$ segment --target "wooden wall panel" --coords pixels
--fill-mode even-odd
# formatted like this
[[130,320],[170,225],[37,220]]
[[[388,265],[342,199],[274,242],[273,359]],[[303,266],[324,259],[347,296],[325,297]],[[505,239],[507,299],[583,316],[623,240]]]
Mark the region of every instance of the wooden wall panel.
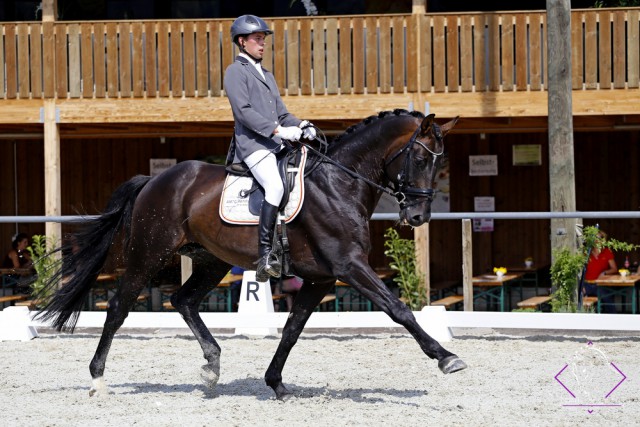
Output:
[[29,28],[25,25],[21,25],[18,27],[17,40],[18,70],[18,94],[21,99],[27,99],[30,97],[29,70],[30,67],[29,62],[29,36],[28,32]]
[[[0,69],[0,98],[5,98],[6,94],[5,88],[6,84],[6,77],[5,68],[3,65]],[[5,49],[1,48],[4,44],[4,40],[3,31],[0,31],[0,60],[0,64],[5,64],[5,57],[4,50]],[[7,25],[1,25],[0,30],[4,30]]]
[[420,27],[420,19],[419,15],[412,15],[406,19],[406,43],[407,49],[406,66],[407,92],[413,93],[418,91],[419,85],[418,77],[419,57],[421,53],[418,46],[418,41],[422,30]]
[[299,40],[300,46],[299,45],[300,57],[300,81],[301,95],[310,95],[313,93],[312,88],[312,41],[311,20],[307,19],[300,20],[300,36]]
[[169,26],[167,22],[160,22],[157,26],[157,63],[158,95],[162,97],[167,97],[170,93],[170,57],[169,51],[170,47],[169,34]]
[[183,94],[183,60],[184,54],[183,49],[182,26],[182,22],[174,22],[176,21],[170,23],[170,34],[169,55],[171,75],[170,76],[170,92],[173,97],[181,98]]
[[363,94],[365,85],[365,52],[366,52],[364,44],[365,37],[364,32],[364,19],[361,17],[357,17],[352,20],[353,32],[353,65],[353,94]]
[[341,94],[350,94],[353,86],[352,79],[352,69],[355,60],[352,57],[352,47],[350,21],[350,18],[344,17],[339,19],[339,69],[340,91]]
[[502,68],[501,72],[502,78],[501,77],[502,89],[505,91],[513,91],[514,87],[514,42],[513,19],[513,15],[502,15],[501,36],[501,60]]
[[[211,96],[219,96],[222,92],[224,72],[226,68],[222,62],[223,49],[221,49],[221,32],[218,24],[211,24],[209,32],[209,57],[210,91]],[[222,41],[224,42],[224,37],[222,37]]]
[[334,18],[328,18],[326,21],[326,42],[325,46],[326,66],[327,94],[337,94],[339,85],[339,65],[338,34],[338,21]]
[[[530,90],[539,90],[543,87],[542,74],[544,59],[544,53],[542,49],[541,34],[541,26],[540,15],[531,15],[529,23],[529,35],[530,45],[529,50],[530,72],[530,79],[529,86]],[[544,68],[546,70],[546,64]]]
[[6,62],[6,98],[10,99],[14,99],[17,97],[18,87],[18,61],[16,47],[16,24],[5,24],[4,45],[4,58]]
[[496,91],[500,90],[500,68],[501,64],[500,33],[500,16],[496,14],[489,16],[488,23],[488,55],[489,65],[488,69],[489,75],[489,89],[492,91]]
[[94,75],[93,62],[95,54],[93,47],[93,40],[92,25],[88,23],[83,23],[80,27],[80,32],[81,42],[80,46],[81,50],[82,85],[82,94],[83,98],[93,98],[94,92]]
[[31,93],[31,98],[36,99],[42,97],[43,86],[42,47],[42,25],[33,23],[29,25],[30,31],[30,65],[31,71],[30,75]]
[[610,89],[612,84],[612,52],[611,41],[612,37],[611,24],[611,11],[604,10],[599,12],[599,26],[598,51],[599,87],[602,89]]
[[144,45],[145,53],[145,57],[144,61],[145,65],[145,72],[144,89],[148,97],[157,97],[158,70],[156,65],[157,53],[156,43],[157,39],[156,24],[152,22],[146,22],[144,25],[144,32],[145,40]]
[[81,50],[80,27],[78,24],[70,24],[68,27],[68,64],[69,98],[79,98],[81,94]]
[[107,93],[108,97],[113,98],[118,97],[119,91],[118,50],[118,36],[117,23],[113,22],[106,23],[106,59]]
[[432,61],[433,57],[431,45],[432,43],[432,21],[431,17],[425,15],[420,17],[421,38],[420,45],[420,83],[419,87],[422,92],[431,92],[433,75],[432,70]]
[[446,33],[444,16],[435,16],[433,19],[433,83],[435,92],[444,92],[446,88],[446,57],[445,34]]
[[515,64],[516,68],[515,72],[516,84],[516,89],[520,91],[528,90],[527,73],[528,62],[527,47],[527,29],[526,14],[516,14],[515,47]]
[[209,92],[209,76],[208,47],[207,45],[208,35],[207,23],[199,20],[196,24],[195,33],[196,53],[195,51],[196,81],[196,96],[201,97],[207,96]]
[[404,23],[404,18],[400,16],[392,18],[393,31],[392,40],[392,52],[391,56],[393,63],[393,81],[392,79],[394,93],[404,93],[405,89],[405,52],[410,56],[412,56],[412,49],[406,47],[404,32],[405,28]]
[[315,95],[325,95],[325,64],[324,42],[325,44],[324,35],[324,27],[322,19],[314,19],[313,24],[313,86]]
[[280,55],[278,52],[277,56],[282,56],[283,61],[286,57],[286,70],[287,74],[286,82],[287,82],[286,86],[289,95],[299,95],[300,79],[300,60],[299,39],[298,22],[295,20],[288,20],[286,27],[287,39],[286,52],[286,56],[284,52]]
[[194,97],[196,94],[196,59],[195,36],[195,29],[194,22],[185,22],[183,25],[183,50],[184,56],[183,65],[184,87],[184,97]]
[[132,73],[131,68],[132,64],[131,51],[132,35],[130,25],[128,22],[121,22],[118,27],[118,50],[119,72],[120,96],[124,98],[130,98],[132,94]]
[[613,46],[613,86],[617,89],[625,88],[626,78],[626,56],[627,42],[625,23],[625,11],[615,11],[613,14],[613,38],[612,42]]
[[379,19],[378,27],[379,25],[379,57],[380,59],[378,63],[379,71],[379,87],[380,93],[391,93],[391,62],[387,58],[391,58],[391,24],[389,16],[384,16]]
[[639,88],[640,66],[640,54],[639,31],[639,18],[640,16],[638,10],[631,10],[628,12],[627,25],[627,41],[628,45],[627,58],[627,82],[628,88]]
[[472,17],[469,15],[465,15],[461,17],[460,36],[460,46],[461,90],[464,92],[470,92],[473,88],[473,26]]
[[473,36],[474,40],[474,65],[475,81],[474,83],[476,92],[483,92],[487,90],[488,86],[487,75],[486,70],[488,58],[486,53],[487,41],[487,37],[484,35],[487,33],[488,17],[485,15],[476,15],[474,18]]
[[459,92],[459,42],[458,29],[459,27],[458,18],[454,16],[447,16],[446,33],[447,37],[446,42],[446,52],[447,74],[447,86],[449,92]]
[[598,85],[598,59],[597,55],[598,49],[598,33],[596,15],[594,14],[587,14],[585,17],[585,89],[597,89]]
[[583,88],[583,74],[584,70],[583,63],[584,59],[583,52],[584,45],[583,42],[583,20],[584,12],[571,12],[571,59],[572,81],[572,87],[575,91]]
[[144,94],[144,66],[145,56],[142,23],[138,22],[131,23],[131,74],[133,83],[132,92],[132,96],[138,98],[142,97]]
[[377,21],[375,17],[365,17],[366,29],[366,36],[365,40],[366,46],[366,88],[368,94],[376,94],[378,91],[378,57],[377,26]]

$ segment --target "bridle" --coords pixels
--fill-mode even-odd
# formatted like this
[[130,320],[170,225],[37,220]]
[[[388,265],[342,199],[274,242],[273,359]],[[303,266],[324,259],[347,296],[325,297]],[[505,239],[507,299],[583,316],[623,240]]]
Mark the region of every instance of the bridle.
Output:
[[[414,132],[408,143],[390,157],[384,164],[384,172],[390,182],[394,182],[395,196],[401,208],[409,207],[414,205],[420,203],[420,199],[426,199],[429,203],[433,201],[435,190],[431,188],[425,189],[411,186],[411,177],[408,172],[413,158],[413,150],[414,144],[417,144],[426,150],[431,156],[432,168],[435,168],[437,160],[444,153],[443,136],[439,126],[433,123],[432,130],[436,140],[436,146],[439,144],[441,148],[439,152],[435,152],[428,147],[424,142],[418,139],[419,126]],[[387,169],[391,163],[393,163],[402,153],[405,153],[402,170],[398,173],[396,183],[391,179]],[[416,199],[411,202],[406,201],[407,196]]]
[[[435,190],[431,188],[425,189],[410,186],[411,182],[411,177],[408,172],[413,155],[412,149],[416,143],[423,148],[431,155],[432,165],[434,168],[438,159],[444,153],[443,137],[440,128],[436,123],[432,124],[433,133],[436,139],[436,145],[440,144],[442,148],[439,152],[435,152],[428,147],[424,142],[418,139],[418,135],[421,127],[417,128],[408,142],[400,149],[393,154],[385,163],[383,167],[383,172],[389,182],[394,184],[393,187],[380,185],[377,183],[344,166],[308,144],[303,143],[308,149],[321,158],[339,168],[354,177],[361,180],[374,187],[380,191],[395,197],[399,204],[401,209],[420,203],[420,199],[427,199],[428,202],[432,202],[435,194]],[[392,180],[387,170],[390,164],[394,162],[403,152],[405,155],[402,169],[398,174],[396,183]],[[411,197],[417,199],[411,202],[407,202],[407,197]],[[322,131],[314,126],[320,137]],[[315,138],[322,142],[322,138]]]

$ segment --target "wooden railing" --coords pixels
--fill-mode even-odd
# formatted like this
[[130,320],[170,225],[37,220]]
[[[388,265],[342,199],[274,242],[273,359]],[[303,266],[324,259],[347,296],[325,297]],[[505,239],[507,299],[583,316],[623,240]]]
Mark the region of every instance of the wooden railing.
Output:
[[[272,69],[283,95],[370,94],[430,92],[539,91],[545,89],[546,57],[545,12],[323,17],[268,20],[275,32],[265,53],[265,66]],[[229,34],[231,20],[206,20],[172,21],[17,23],[0,23],[3,48],[0,54],[0,99],[188,97],[221,97],[224,70],[233,60],[235,53]],[[639,9],[593,9],[572,11],[572,76],[574,89],[638,88],[639,82]]]

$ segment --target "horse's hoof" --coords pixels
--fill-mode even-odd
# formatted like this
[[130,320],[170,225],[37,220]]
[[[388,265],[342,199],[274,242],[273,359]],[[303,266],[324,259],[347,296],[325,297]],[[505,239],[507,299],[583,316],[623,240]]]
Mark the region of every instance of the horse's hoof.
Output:
[[219,365],[206,364],[201,367],[200,377],[202,381],[206,387],[213,390],[216,386],[220,376],[220,369]]
[[466,362],[464,362],[455,355],[453,355],[443,359],[439,361],[438,366],[443,373],[446,374],[453,373],[467,368]]
[[276,394],[276,398],[281,401],[285,402],[292,398],[294,395],[283,385],[281,384],[274,389],[274,390]]
[[92,386],[89,392],[90,397],[96,396],[97,397],[102,397],[108,395],[109,392],[105,382],[104,381],[103,377],[99,377],[92,380]]

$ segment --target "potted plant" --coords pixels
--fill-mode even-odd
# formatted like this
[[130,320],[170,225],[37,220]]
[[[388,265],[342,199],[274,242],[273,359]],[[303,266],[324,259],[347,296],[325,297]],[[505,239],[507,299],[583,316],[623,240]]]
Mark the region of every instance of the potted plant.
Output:
[[630,251],[639,246],[612,239],[606,239],[598,238],[599,229],[595,226],[588,226],[583,229],[581,246],[575,253],[566,248],[554,251],[553,256],[554,260],[550,268],[552,286],[553,288],[551,304],[553,312],[577,312],[578,287],[578,283],[580,276],[587,261],[591,248],[596,247],[602,248],[607,247],[614,251]]
[[415,252],[415,244],[414,240],[406,239],[401,238],[395,229],[389,228],[385,233],[385,255],[391,258],[390,268],[398,273],[393,279],[399,286],[402,298],[409,307],[414,311],[420,310],[429,303],[429,297],[426,293],[424,280],[424,276],[417,267]]

